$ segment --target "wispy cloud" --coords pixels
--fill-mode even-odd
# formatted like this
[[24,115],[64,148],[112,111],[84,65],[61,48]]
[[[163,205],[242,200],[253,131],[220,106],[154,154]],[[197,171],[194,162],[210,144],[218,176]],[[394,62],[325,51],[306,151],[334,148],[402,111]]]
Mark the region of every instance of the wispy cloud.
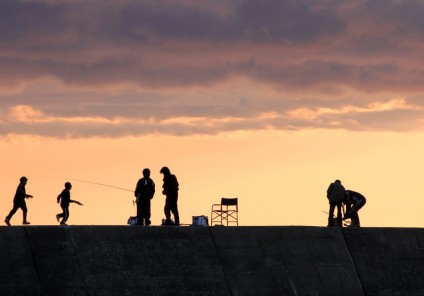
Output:
[[308,0],[169,1],[97,0],[93,1],[5,0],[0,3],[0,134],[34,134],[57,137],[67,136],[80,137],[102,136],[109,137],[161,133],[182,135],[219,133],[238,130],[338,128],[352,130],[389,130],[404,131],[422,129],[424,78],[422,67],[422,50],[424,46],[424,5],[421,1],[381,0],[366,1]]

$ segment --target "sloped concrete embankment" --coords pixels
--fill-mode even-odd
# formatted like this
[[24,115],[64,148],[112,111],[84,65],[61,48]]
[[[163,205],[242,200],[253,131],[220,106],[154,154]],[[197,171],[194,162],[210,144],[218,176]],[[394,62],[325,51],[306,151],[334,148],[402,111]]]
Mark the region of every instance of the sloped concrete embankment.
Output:
[[424,229],[373,228],[349,229],[310,227],[156,227],[102,226],[76,226],[64,228],[51,226],[0,227],[0,295],[233,295],[424,295]]

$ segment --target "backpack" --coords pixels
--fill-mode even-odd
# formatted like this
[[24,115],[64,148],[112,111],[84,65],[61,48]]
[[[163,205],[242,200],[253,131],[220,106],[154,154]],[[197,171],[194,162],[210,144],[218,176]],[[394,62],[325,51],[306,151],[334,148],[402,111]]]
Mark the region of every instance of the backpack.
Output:
[[345,189],[340,183],[336,183],[336,182],[331,184],[327,191],[327,195],[328,199],[332,202],[336,202],[338,203],[343,201],[345,197]]

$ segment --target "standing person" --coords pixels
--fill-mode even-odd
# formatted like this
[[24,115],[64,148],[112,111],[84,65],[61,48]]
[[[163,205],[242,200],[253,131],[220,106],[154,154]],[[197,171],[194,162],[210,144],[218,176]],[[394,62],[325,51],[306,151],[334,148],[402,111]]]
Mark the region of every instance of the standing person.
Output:
[[172,225],[171,220],[171,211],[174,216],[175,222],[175,226],[180,224],[178,208],[177,201],[178,203],[178,195],[179,185],[176,176],[171,173],[168,167],[163,167],[159,172],[164,175],[163,180],[163,189],[162,194],[166,196],[166,200],[165,204],[164,211],[166,218],[165,225]]
[[9,226],[11,226],[10,221],[10,220],[19,208],[22,209],[23,215],[23,223],[24,225],[28,225],[31,223],[27,221],[27,208],[25,200],[25,198],[31,198],[34,196],[27,194],[26,195],[26,191],[25,187],[27,183],[28,179],[24,176],[20,178],[20,182],[17,188],[14,198],[13,203],[13,207],[9,214],[5,219],[5,223]]
[[134,194],[136,198],[137,208],[137,225],[144,225],[149,226],[151,223],[150,219],[151,215],[151,204],[150,202],[153,197],[155,193],[155,185],[154,181],[150,177],[150,171],[147,167],[142,171],[143,177],[137,183],[136,188]]
[[351,222],[350,226],[353,227],[360,227],[360,221],[359,217],[358,212],[365,204],[366,202],[366,198],[361,194],[357,192],[350,190],[346,190],[346,201],[345,199],[346,207],[346,213],[344,217],[343,216],[343,220],[350,218],[351,218]]
[[66,225],[66,223],[69,217],[69,207],[70,203],[75,203],[82,206],[83,204],[78,201],[70,199],[70,191],[72,187],[71,183],[66,181],[65,185],[65,189],[58,195],[57,199],[57,203],[61,202],[60,203],[60,205],[63,211],[62,213],[56,215],[56,218],[59,223],[60,218],[62,218],[62,221],[60,221],[60,225]]
[[334,223],[334,211],[337,206],[337,217],[336,219],[339,227],[340,226],[342,225],[342,212],[341,210],[343,201],[345,198],[345,189],[342,184],[340,180],[335,180],[335,182],[331,183],[328,188],[327,191],[327,197],[329,201],[330,207],[329,209],[328,226],[335,226]]

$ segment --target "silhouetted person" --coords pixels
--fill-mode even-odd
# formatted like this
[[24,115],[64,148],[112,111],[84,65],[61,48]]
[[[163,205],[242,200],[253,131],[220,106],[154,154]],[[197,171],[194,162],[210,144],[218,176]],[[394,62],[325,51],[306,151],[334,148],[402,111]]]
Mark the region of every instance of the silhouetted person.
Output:
[[137,208],[137,225],[144,225],[149,226],[151,223],[150,219],[151,215],[151,202],[150,202],[153,197],[155,193],[155,185],[154,181],[150,177],[150,169],[146,168],[142,171],[143,177],[137,183],[136,188],[134,194],[136,198]]
[[179,225],[180,221],[179,219],[178,206],[177,204],[178,200],[178,195],[179,185],[176,176],[171,173],[168,167],[163,167],[159,172],[164,175],[163,180],[163,189],[162,193],[166,196],[166,200],[165,204],[164,211],[166,218],[165,225],[172,225],[171,220],[171,211],[174,216],[175,221],[175,225]]
[[84,205],[78,201],[70,199],[71,196],[70,191],[72,187],[71,183],[66,181],[65,185],[65,189],[58,195],[57,199],[57,203],[61,202],[60,203],[60,205],[63,211],[62,213],[56,215],[56,218],[59,223],[60,218],[62,218],[62,221],[60,221],[61,226],[62,225],[66,225],[66,223],[69,217],[69,207],[70,203],[75,203],[79,205]]
[[361,194],[357,192],[350,190],[346,190],[346,197],[345,201],[346,205],[346,213],[344,217],[343,216],[343,220],[351,218],[351,222],[350,226],[353,227],[360,227],[360,221],[359,217],[358,212],[365,204],[366,202],[366,198]]
[[25,198],[31,198],[34,196],[26,194],[26,190],[25,187],[27,183],[28,179],[25,177],[21,177],[20,179],[20,183],[17,188],[14,198],[13,203],[13,207],[9,214],[5,219],[5,223],[9,226],[11,226],[10,221],[10,220],[19,208],[22,209],[23,215],[23,225],[27,225],[31,223],[27,221],[27,208],[25,200]]
[[334,223],[334,211],[337,206],[337,220],[338,226],[342,226],[342,212],[341,210],[343,201],[345,197],[345,189],[342,184],[340,180],[337,180],[333,183],[331,183],[327,191],[327,197],[329,201],[330,208],[329,209],[328,226],[335,226]]

